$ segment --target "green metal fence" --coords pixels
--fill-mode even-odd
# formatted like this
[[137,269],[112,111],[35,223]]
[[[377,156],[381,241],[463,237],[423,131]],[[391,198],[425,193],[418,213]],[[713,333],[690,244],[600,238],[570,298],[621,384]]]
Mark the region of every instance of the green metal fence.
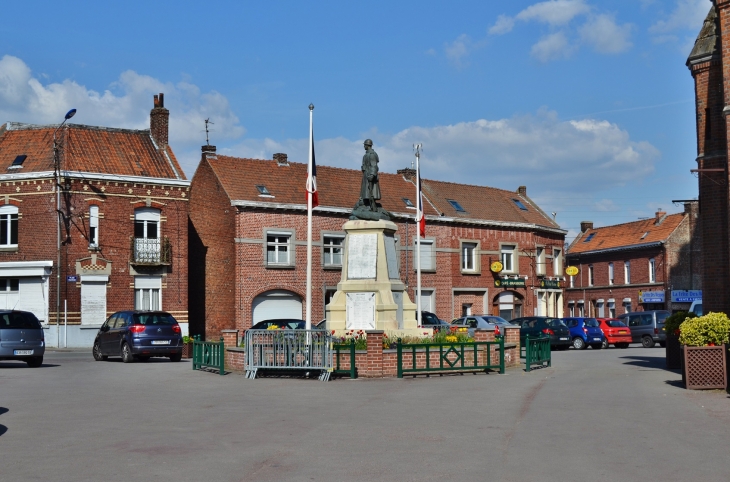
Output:
[[532,366],[549,367],[551,366],[551,357],[550,336],[540,336],[536,338],[531,338],[527,334],[522,343],[523,349],[520,351],[524,353],[523,357],[525,360],[525,371],[529,372]]
[[[350,338],[350,341],[346,343],[334,344],[333,348],[335,356],[335,360],[333,374],[348,376],[352,379],[357,379],[355,340]],[[349,354],[350,369],[344,369],[341,368],[341,354]]]
[[[499,370],[500,374],[505,374],[504,347],[504,341],[503,336],[491,342],[475,342],[428,344],[413,344],[403,345],[399,338],[397,344],[397,376],[401,379],[406,374],[423,374],[457,372],[473,372],[493,370]],[[497,350],[499,361],[495,365],[492,361],[494,350]],[[404,354],[411,354],[410,359],[404,364]]]
[[193,336],[193,370],[198,370],[204,368],[209,368],[218,369],[220,375],[225,375],[225,350],[223,338],[218,342],[208,342],[200,340],[200,335]]

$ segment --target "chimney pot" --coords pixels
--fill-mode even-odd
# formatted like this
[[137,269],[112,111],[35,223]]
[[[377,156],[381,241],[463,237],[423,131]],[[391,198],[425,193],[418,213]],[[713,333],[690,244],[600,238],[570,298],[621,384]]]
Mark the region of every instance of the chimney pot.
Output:
[[273,155],[273,160],[277,162],[277,165],[282,166],[287,166],[289,165],[288,160],[288,155],[285,153],[276,153],[274,154]]
[[526,196],[526,186],[519,186],[517,190],[517,193],[523,196]]
[[593,229],[593,222],[591,221],[582,221],[580,224],[581,232],[585,232]]
[[655,223],[653,224],[657,225],[661,224],[661,223],[667,215],[668,214],[660,209],[655,214]]

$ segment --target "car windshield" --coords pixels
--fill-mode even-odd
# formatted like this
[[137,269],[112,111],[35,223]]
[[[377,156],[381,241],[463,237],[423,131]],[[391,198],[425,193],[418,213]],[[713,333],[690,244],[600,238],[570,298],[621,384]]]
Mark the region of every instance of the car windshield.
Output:
[[37,329],[41,328],[37,319],[33,316],[26,313],[14,312],[0,314],[0,329]]
[[547,319],[545,320],[547,325],[553,327],[564,327],[566,326],[563,322],[562,320],[553,318],[554,319]]
[[489,322],[499,324],[505,324],[507,325],[511,323],[509,322],[503,318],[496,316],[491,316],[486,320]]
[[154,325],[174,325],[178,323],[171,314],[165,313],[135,313],[134,316],[134,324],[139,325],[143,325],[147,326]]
[[607,320],[606,323],[609,327],[627,327],[627,325],[621,321],[619,320]]
[[595,327],[593,328],[599,327],[599,325],[598,321],[594,318],[588,318],[584,320],[584,322],[585,326],[590,327]]

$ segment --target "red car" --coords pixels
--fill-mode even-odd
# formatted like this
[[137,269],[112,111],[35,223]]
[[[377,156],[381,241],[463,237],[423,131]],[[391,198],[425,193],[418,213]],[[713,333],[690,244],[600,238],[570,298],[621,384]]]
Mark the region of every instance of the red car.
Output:
[[611,344],[618,348],[627,348],[632,341],[632,338],[630,330],[628,326],[620,320],[613,318],[597,318],[601,328],[605,336],[603,347],[606,348]]

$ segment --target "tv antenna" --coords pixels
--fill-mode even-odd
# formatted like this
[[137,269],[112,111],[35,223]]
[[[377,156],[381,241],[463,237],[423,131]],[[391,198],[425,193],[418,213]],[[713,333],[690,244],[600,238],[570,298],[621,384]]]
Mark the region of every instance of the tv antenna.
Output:
[[211,125],[215,124],[208,118],[206,118],[204,122],[205,122],[206,142],[206,143],[209,147],[209,124]]

